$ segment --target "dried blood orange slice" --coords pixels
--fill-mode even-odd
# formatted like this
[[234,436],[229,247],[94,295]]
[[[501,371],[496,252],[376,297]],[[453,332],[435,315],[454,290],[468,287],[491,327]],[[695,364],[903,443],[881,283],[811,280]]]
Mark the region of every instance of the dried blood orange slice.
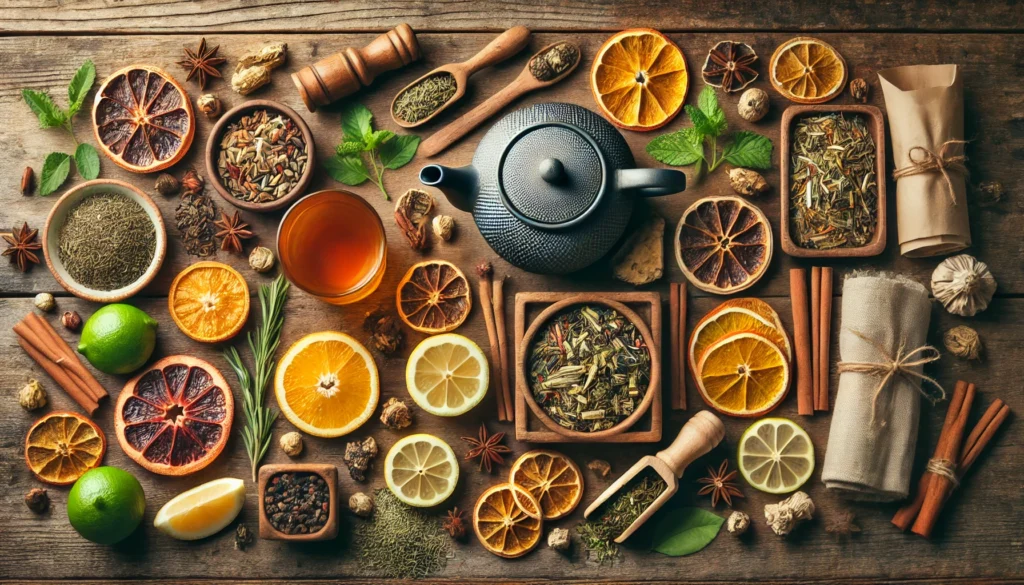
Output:
[[397,307],[400,318],[414,330],[430,334],[449,332],[460,326],[466,320],[471,308],[471,295],[469,283],[461,270],[450,262],[439,260],[421,262],[411,267],[400,282],[397,289]]
[[226,381],[218,370],[206,361],[189,356],[179,355],[162,359],[127,383],[121,393],[115,409],[115,430],[123,451],[137,463],[154,473],[177,476],[190,474],[205,468],[221,453],[228,439],[233,419],[234,408],[233,397]]
[[528,491],[514,484],[499,484],[488,489],[477,499],[473,514],[473,528],[480,542],[490,552],[503,558],[514,558],[524,555],[536,547],[540,540],[543,522],[539,503]]
[[51,412],[38,420],[30,429],[26,437],[25,448],[25,458],[30,470],[43,482],[58,485],[66,485],[74,483],[87,471],[99,465],[103,458],[106,446],[105,436],[95,423],[81,415],[71,412]]
[[772,232],[767,219],[759,208],[737,197],[705,197],[693,203],[684,213],[677,227],[675,238],[676,261],[689,281],[704,291],[720,294],[730,294],[749,288],[763,275],[772,257]]
[[156,67],[145,65],[133,65],[115,72],[103,82],[96,94],[93,115],[94,132],[101,149],[118,165],[132,172],[147,173],[162,170],[178,162],[187,152],[192,142],[195,130],[195,119],[191,103],[185,90],[167,73]]
[[520,456],[513,465],[510,472],[510,482],[528,491],[540,504],[544,520],[555,520],[568,515],[574,510],[582,499],[584,488],[583,478],[579,468],[567,455],[551,450],[532,450]]

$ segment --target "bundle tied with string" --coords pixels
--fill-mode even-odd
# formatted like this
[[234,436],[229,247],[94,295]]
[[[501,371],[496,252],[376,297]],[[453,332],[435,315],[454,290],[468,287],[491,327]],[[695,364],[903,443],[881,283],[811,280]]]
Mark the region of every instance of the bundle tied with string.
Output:
[[822,477],[827,488],[846,498],[873,501],[893,501],[905,498],[909,494],[922,395],[933,401],[942,400],[946,394],[937,382],[923,373],[923,366],[938,359],[938,351],[925,343],[931,314],[928,290],[922,285],[906,277],[885,273],[862,273],[849,276],[844,283],[841,314],[839,380]]

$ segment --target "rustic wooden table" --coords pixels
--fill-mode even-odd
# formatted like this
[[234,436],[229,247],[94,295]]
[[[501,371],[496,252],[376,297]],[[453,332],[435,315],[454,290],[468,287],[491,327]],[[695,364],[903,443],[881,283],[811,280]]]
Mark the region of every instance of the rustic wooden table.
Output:
[[[1000,284],[995,302],[976,319],[958,319],[934,307],[930,339],[938,345],[942,331],[962,322],[978,328],[986,345],[986,360],[972,365],[946,356],[933,371],[946,386],[961,378],[976,382],[986,402],[997,395],[1019,412],[1023,409],[1024,277],[1020,231],[1024,218],[1017,167],[1024,161],[1024,93],[1021,89],[1024,11],[1013,1],[946,3],[895,0],[779,3],[739,0],[721,3],[686,0],[519,2],[320,2],[245,0],[195,2],[0,0],[0,169],[0,227],[26,222],[40,229],[55,198],[21,197],[17,183],[26,164],[38,170],[47,152],[69,150],[69,139],[58,130],[41,130],[20,96],[20,88],[46,89],[62,102],[67,81],[85,58],[95,61],[99,80],[128,63],[153,63],[185,79],[177,64],[183,45],[195,46],[204,35],[232,62],[248,49],[270,41],[287,41],[290,61],[256,97],[279,100],[304,113],[321,153],[330,153],[341,137],[337,107],[306,114],[287,73],[344,47],[361,46],[382,31],[406,21],[417,31],[426,59],[402,71],[386,75],[356,98],[372,108],[380,125],[393,130],[386,106],[398,88],[436,65],[468,58],[502,29],[523,23],[536,31],[525,53],[472,79],[471,94],[441,121],[466,111],[518,75],[527,55],[554,40],[574,39],[585,51],[582,66],[565,82],[516,105],[561,100],[594,108],[587,78],[591,57],[610,32],[633,26],[654,26],[668,33],[685,51],[690,70],[699,70],[708,49],[720,39],[750,42],[765,62],[779,43],[797,34],[812,33],[837,47],[849,63],[851,77],[865,77],[872,85],[871,103],[883,107],[876,71],[899,64],[958,63],[963,69],[972,182],[999,180],[1009,193],[1001,203],[970,206],[974,255],[989,263]],[[761,524],[763,505],[776,499],[749,488],[739,506],[759,523],[750,542],[723,535],[698,556],[676,559],[629,549],[615,565],[600,566],[575,554],[567,560],[544,546],[518,561],[504,561],[484,551],[475,540],[459,546],[436,582],[831,582],[1018,582],[1024,578],[1024,444],[1016,424],[1001,434],[950,504],[933,543],[897,531],[888,523],[895,506],[845,504],[824,491],[818,472],[805,488],[818,504],[819,518],[788,540],[776,538]],[[149,502],[143,529],[113,548],[91,544],[76,535],[65,518],[66,489],[50,489],[54,510],[41,518],[25,510],[22,495],[38,484],[22,460],[24,434],[36,416],[20,409],[14,395],[29,377],[39,377],[51,391],[52,408],[76,408],[17,346],[10,327],[32,309],[32,295],[45,290],[57,294],[59,310],[74,309],[87,316],[98,307],[65,294],[42,265],[23,275],[4,265],[0,279],[0,454],[0,582],[20,584],[143,581],[177,584],[219,582],[379,582],[349,553],[345,526],[338,541],[302,546],[262,540],[245,552],[235,551],[230,530],[199,542],[178,542],[156,532],[151,525],[156,509],[178,492],[223,475],[249,478],[248,461],[237,432],[218,461],[193,477],[155,477],[130,461],[115,444],[111,405],[103,404],[96,417],[112,442],[105,463],[131,470],[143,484]],[[405,269],[417,260],[390,219],[392,208],[371,185],[355,188],[385,218],[390,244],[386,279],[368,302],[346,308],[330,307],[296,290],[289,301],[283,343],[328,327],[361,336],[361,319],[370,306],[393,303],[394,288]],[[510,275],[508,306],[515,291],[628,290],[601,267],[573,277],[549,278],[517,272],[489,251],[469,217],[440,200],[441,210],[458,218],[458,236],[430,254],[453,261],[468,272],[482,259],[495,261],[497,273]],[[155,283],[132,301],[160,321],[157,355],[195,354],[228,370],[217,348],[191,343],[168,319],[165,296],[173,276],[190,262],[172,229],[168,257]],[[840,275],[861,268],[894,269],[926,283],[937,259],[909,260],[898,255],[892,212],[888,249],[876,259],[833,263]],[[419,412],[413,430],[437,433],[462,452],[460,438],[495,416],[491,398],[467,415],[449,422]],[[777,250],[769,272],[748,294],[767,299],[790,324],[787,269],[800,264]],[[729,192],[723,171],[682,194],[652,202],[673,227],[684,209],[698,197]],[[581,465],[597,455],[611,461],[615,474],[656,445],[563,447]],[[731,419],[724,444],[686,477],[676,503],[698,502],[692,480],[707,464],[731,455],[747,421]],[[485,487],[502,480],[465,463],[453,503],[467,509]],[[382,399],[404,396],[404,357],[377,361],[383,378]],[[824,531],[824,521],[846,509],[854,510],[864,532],[840,543]],[[308,439],[303,461],[342,464],[343,440]],[[925,408],[918,446],[918,469],[934,445],[945,408]],[[772,113],[754,127],[778,144],[780,112],[789,105],[762,79],[756,83],[772,96]],[[820,467],[827,441],[829,416],[799,419],[814,439]],[[244,213],[264,245],[271,245],[280,215]],[[385,179],[393,195],[417,185],[418,160]],[[129,174],[104,158],[101,174],[151,190],[155,177]],[[468,164],[483,127],[440,159],[450,165]],[[198,165],[211,123],[201,118],[193,148],[175,172]],[[702,401],[691,389],[691,412],[666,412],[665,438],[671,438]],[[354,436],[374,435],[385,452],[399,436],[373,421]],[[691,289],[690,324],[720,300]],[[342,496],[384,485],[379,470],[362,486],[341,473]],[[651,134],[626,133],[639,165],[654,165],[643,149]],[[242,269],[252,288],[268,280],[248,270],[244,258],[219,253],[217,259]],[[476,309],[460,332],[486,344],[483,318]],[[230,106],[244,100],[218,79],[208,87]],[[778,231],[779,205],[775,192],[758,201]],[[242,521],[256,528],[256,490],[250,484]],[[670,257],[665,278],[651,289],[667,295],[667,282],[684,279]],[[586,471],[588,502],[611,482]],[[81,115],[74,126],[79,138],[93,142],[88,115]],[[723,98],[732,126],[747,127],[735,114],[736,96]],[[154,196],[166,219],[173,216],[176,200]],[[115,397],[125,379],[100,375],[101,381]],[[310,190],[337,186],[324,172],[317,172]],[[775,413],[796,419],[796,400],[791,396]],[[557,525],[570,528],[581,516],[582,508]],[[266,461],[287,461],[275,444]],[[275,436],[293,429],[283,419],[275,427]],[[533,446],[510,441],[516,456]],[[493,430],[512,431],[512,425],[488,423]],[[777,189],[778,169],[766,175]],[[698,74],[689,91],[701,88]],[[684,125],[682,115],[668,129]],[[185,84],[195,98],[197,85]]]

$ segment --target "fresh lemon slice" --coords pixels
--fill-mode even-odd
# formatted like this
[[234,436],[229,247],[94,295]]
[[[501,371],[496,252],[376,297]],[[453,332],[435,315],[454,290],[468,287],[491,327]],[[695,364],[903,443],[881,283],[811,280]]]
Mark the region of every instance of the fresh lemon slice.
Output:
[[752,487],[768,493],[777,494],[789,493],[798,489],[810,478],[815,466],[814,448],[809,436],[802,428],[792,421],[784,418],[767,418],[755,422],[745,431],[740,440],[738,454],[739,469],[744,478]]
[[232,478],[221,478],[201,485],[185,492],[172,499],[159,510],[154,521],[155,527],[174,538],[181,540],[196,540],[212,535],[223,529],[234,520],[242,509],[245,499],[245,488],[243,480]]
[[426,338],[412,352],[407,363],[406,380],[409,393],[416,404],[429,413],[440,416],[457,416],[465,413],[481,402],[487,391],[489,380],[488,362],[481,348],[474,342],[462,335],[449,333]]
[[416,434],[401,439],[390,449],[385,460],[385,477],[388,488],[403,502],[411,506],[426,507],[437,505],[444,501],[453,493],[459,478],[459,468],[457,459],[451,447],[443,440],[435,436],[427,434]]

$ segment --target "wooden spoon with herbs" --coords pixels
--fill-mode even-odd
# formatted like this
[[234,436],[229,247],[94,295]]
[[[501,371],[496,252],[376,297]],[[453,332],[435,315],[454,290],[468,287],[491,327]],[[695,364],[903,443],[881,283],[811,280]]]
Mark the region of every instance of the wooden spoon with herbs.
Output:
[[529,60],[525,68],[515,80],[472,110],[432,135],[420,145],[419,154],[428,157],[434,156],[445,150],[472,130],[494,115],[510,103],[525,94],[535,90],[553,85],[568,76],[578,65],[581,59],[581,52],[576,44],[564,41],[549,45],[538,52]]

